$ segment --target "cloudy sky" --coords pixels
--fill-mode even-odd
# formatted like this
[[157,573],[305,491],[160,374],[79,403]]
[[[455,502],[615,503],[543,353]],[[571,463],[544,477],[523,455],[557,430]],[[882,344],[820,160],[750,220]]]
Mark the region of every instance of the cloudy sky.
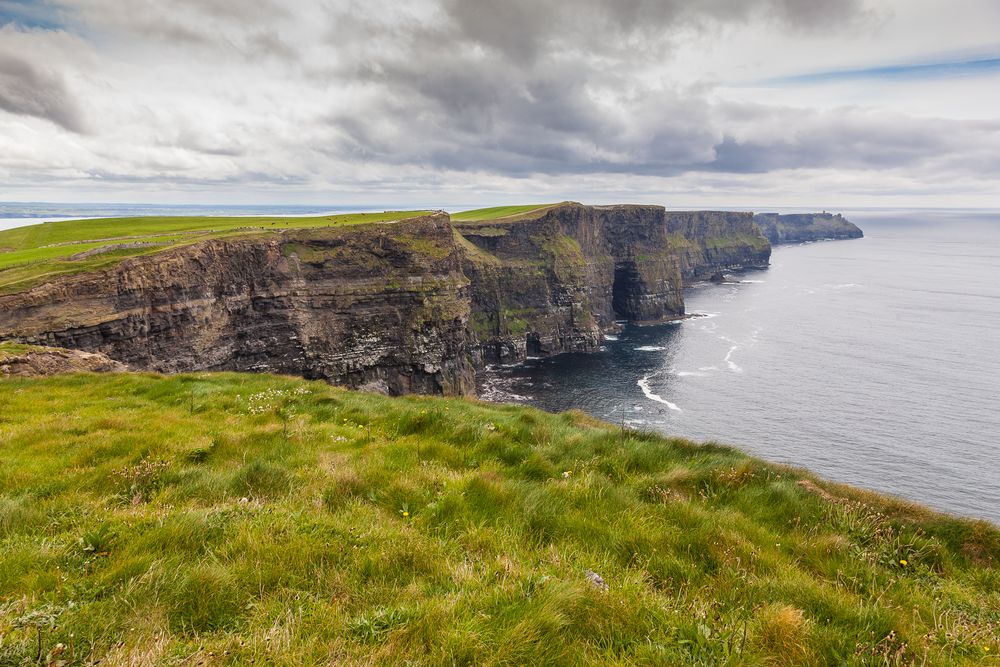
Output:
[[995,0],[364,0],[0,0],[0,200],[85,202],[369,204],[447,206],[570,199],[588,202],[652,202],[682,206],[800,206],[830,208],[861,206],[1000,206],[1000,3]]

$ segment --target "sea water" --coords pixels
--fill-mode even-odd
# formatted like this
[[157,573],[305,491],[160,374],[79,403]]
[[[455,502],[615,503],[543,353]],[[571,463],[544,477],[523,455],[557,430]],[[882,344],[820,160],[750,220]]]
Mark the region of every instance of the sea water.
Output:
[[1000,213],[957,211],[859,211],[846,213],[865,231],[866,239],[775,247],[770,269],[736,274],[728,284],[701,284],[686,290],[687,312],[701,316],[665,326],[630,327],[605,341],[602,352],[533,360],[519,367],[493,368],[484,377],[482,389],[486,399],[530,404],[549,410],[579,408],[605,420],[697,440],[731,444],[767,460],[801,466],[828,478],[904,497],[948,512],[1000,522],[1000,279]]

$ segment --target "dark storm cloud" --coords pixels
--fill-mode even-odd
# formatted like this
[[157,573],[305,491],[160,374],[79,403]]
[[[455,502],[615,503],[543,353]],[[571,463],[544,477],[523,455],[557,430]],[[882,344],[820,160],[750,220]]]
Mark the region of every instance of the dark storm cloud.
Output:
[[68,130],[78,133],[86,132],[86,123],[78,104],[68,90],[64,80],[59,74],[47,70],[16,54],[0,52],[0,108],[11,113],[36,117],[48,120]]

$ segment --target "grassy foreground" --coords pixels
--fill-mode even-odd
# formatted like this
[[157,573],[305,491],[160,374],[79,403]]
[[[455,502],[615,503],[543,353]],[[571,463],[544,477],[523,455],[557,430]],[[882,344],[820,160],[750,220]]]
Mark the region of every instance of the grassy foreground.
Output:
[[310,217],[236,217],[190,216],[119,218],[61,221],[26,226],[0,232],[0,292],[22,289],[52,276],[94,270],[117,262],[127,257],[160,252],[169,248],[214,238],[245,234],[264,233],[283,229],[325,227],[393,221],[426,214],[430,211],[390,211]]
[[389,399],[289,378],[256,375],[200,374],[165,378],[151,375],[79,375],[37,380],[0,380],[0,664],[103,664],[114,665],[315,664],[600,664],[795,665],[995,664],[1000,630],[1000,532],[986,523],[951,519],[905,503],[825,483],[724,448],[614,429],[576,413],[552,415],[529,409],[429,398]]

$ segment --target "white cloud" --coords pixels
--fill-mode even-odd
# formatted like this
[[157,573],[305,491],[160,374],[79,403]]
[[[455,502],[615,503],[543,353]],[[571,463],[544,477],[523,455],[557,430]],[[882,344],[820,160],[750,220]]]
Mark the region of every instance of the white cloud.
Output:
[[169,3],[139,0],[125,13],[114,0],[63,0],[51,12],[52,28],[0,27],[0,197],[12,199],[373,203],[422,205],[559,198],[677,202],[700,206],[808,204],[837,207],[831,196],[855,206],[909,197],[931,203],[962,198],[979,203],[992,201],[1000,179],[997,75],[920,82],[760,85],[765,79],[839,68],[890,64],[922,55],[988,51],[996,3],[964,0],[966,12],[932,0],[811,2],[807,0],[717,0],[702,3],[650,0],[479,3],[468,0],[426,0],[410,3],[188,0]]

